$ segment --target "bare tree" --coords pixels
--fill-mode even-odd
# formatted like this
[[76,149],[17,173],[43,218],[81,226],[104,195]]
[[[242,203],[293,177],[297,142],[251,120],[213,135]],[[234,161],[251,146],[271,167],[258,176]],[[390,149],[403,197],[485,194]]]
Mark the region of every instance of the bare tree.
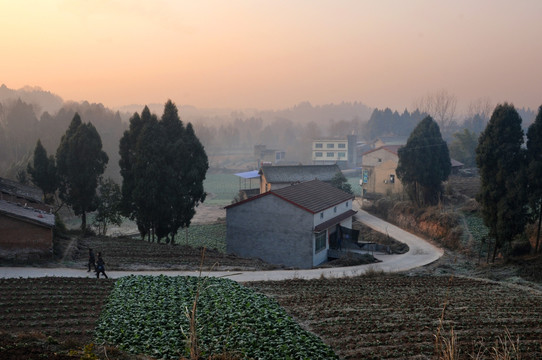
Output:
[[472,118],[477,115],[484,119],[489,119],[494,108],[495,107],[492,102],[488,97],[482,97],[484,98],[479,98],[475,100],[471,101],[468,107],[466,117],[467,119]]
[[420,111],[428,114],[439,124],[440,128],[445,129],[449,127],[454,121],[457,105],[457,97],[446,90],[441,90],[429,94],[416,101],[413,105]]

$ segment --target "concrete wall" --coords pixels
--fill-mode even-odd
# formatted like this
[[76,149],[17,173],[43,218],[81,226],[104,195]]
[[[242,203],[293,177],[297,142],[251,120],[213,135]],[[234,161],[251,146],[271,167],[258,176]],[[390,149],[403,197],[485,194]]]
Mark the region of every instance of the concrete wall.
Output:
[[53,238],[52,229],[30,223],[0,214],[0,258],[12,260],[33,260],[50,258],[52,256]]
[[228,253],[233,253],[243,257],[249,257],[260,258],[269,263],[301,268],[310,268],[313,264],[314,243],[313,226],[313,215],[308,212],[273,195],[268,195],[228,209],[226,217],[227,227],[226,241]]

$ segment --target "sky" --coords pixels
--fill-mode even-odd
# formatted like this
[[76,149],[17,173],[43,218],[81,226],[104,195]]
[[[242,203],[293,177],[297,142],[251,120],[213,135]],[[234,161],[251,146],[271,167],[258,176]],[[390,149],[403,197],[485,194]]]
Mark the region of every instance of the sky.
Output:
[[542,1],[538,0],[395,0],[343,0],[195,1],[173,0],[0,0],[0,82],[13,89],[36,86],[59,95],[65,100],[96,102],[113,108],[131,104],[165,103],[169,98],[179,106],[188,105],[204,108],[261,109],[283,109],[305,101],[315,105],[357,101],[373,107],[401,110],[412,107],[420,98],[441,91],[455,95],[460,106],[484,98],[495,104],[507,101],[518,107],[538,108],[542,103]]

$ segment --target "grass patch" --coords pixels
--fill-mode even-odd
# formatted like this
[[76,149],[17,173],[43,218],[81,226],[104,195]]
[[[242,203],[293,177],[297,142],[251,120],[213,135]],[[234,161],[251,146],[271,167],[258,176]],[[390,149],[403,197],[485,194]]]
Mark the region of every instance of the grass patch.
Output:
[[[239,178],[233,174],[207,174],[204,183],[204,189],[209,194],[205,202],[206,204],[213,205],[226,205],[230,204],[239,191]],[[253,179],[252,183],[254,187],[259,187],[259,182]]]

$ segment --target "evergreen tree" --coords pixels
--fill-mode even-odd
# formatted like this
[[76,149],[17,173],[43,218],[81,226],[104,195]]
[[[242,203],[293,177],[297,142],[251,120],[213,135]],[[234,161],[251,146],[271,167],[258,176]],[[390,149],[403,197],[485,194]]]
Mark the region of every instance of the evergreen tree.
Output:
[[334,176],[331,181],[331,185],[341,190],[350,194],[354,194],[353,193],[351,186],[344,175],[341,171],[338,171]]
[[76,215],[81,215],[82,222],[81,227],[82,231],[86,232],[86,214],[97,209],[97,198],[96,191],[98,184],[98,180],[104,172],[108,159],[107,155],[102,149],[102,144],[101,139],[94,126],[90,123],[82,123],[80,116],[76,113],[66,132],[63,136],[56,155],[57,167],[59,182],[59,192],[60,198],[68,204],[73,210]]
[[145,107],[141,116],[135,114],[130,121],[130,129],[125,132],[120,144],[120,163],[123,180],[123,212],[136,222],[142,237],[148,236],[149,241],[160,240],[165,237],[167,242],[173,242],[179,228],[188,227],[195,212],[195,207],[206,199],[203,184],[208,166],[207,156],[201,143],[195,134],[191,123],[184,127],[173,102],[168,101],[165,105],[163,114],[160,121]]
[[134,172],[135,163],[138,157],[137,150],[138,141],[141,133],[146,124],[152,121],[157,121],[156,117],[150,113],[150,111],[146,105],[142,112],[141,116],[136,112],[130,119],[130,125],[129,130],[125,131],[123,136],[120,141],[119,150],[120,158],[119,163],[122,180],[122,195],[121,210],[124,216],[128,217],[132,220],[138,218],[137,214],[139,210],[135,203],[133,194],[136,184],[137,178]]
[[42,145],[40,140],[38,140],[34,152],[33,163],[27,165],[27,171],[30,176],[33,183],[43,191],[44,197],[44,202],[49,203],[53,200],[56,191],[58,187],[58,183],[56,169],[55,160],[52,155],[48,157],[45,149]]
[[529,203],[533,215],[533,220],[538,221],[538,226],[535,249],[535,252],[538,252],[539,248],[542,219],[542,106],[540,106],[535,120],[530,126],[527,133],[528,171],[528,183]]
[[515,236],[523,232],[526,221],[526,199],[525,152],[522,148],[524,134],[521,125],[521,119],[513,105],[505,103],[496,107],[484,131],[481,133],[476,151],[476,161],[480,172],[481,184],[480,192],[476,197],[481,206],[481,210],[485,225],[489,228],[489,236],[496,240],[493,250],[493,262],[498,250],[506,244],[510,245]]
[[410,198],[420,206],[425,205],[433,205],[439,202],[442,191],[442,182],[447,179],[451,171],[451,164],[447,144],[442,138],[438,124],[428,115],[419,123],[410,135],[406,145],[398,150],[398,154],[399,160],[396,172],[398,177],[402,182],[405,187]]

